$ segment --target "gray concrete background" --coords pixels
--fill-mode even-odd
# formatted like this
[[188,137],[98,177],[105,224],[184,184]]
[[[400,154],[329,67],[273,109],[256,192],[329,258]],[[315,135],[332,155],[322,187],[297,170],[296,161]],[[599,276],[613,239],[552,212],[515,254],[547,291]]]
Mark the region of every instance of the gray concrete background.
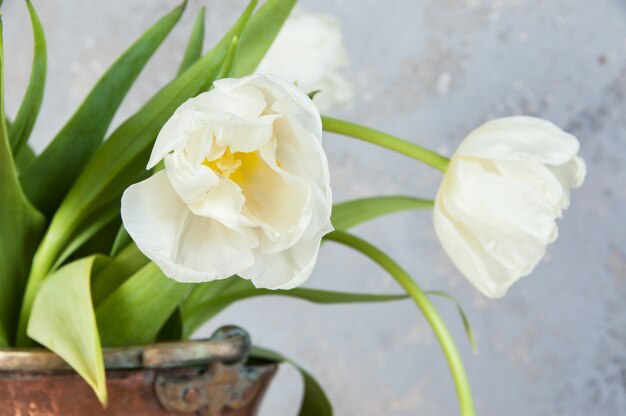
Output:
[[[371,239],[394,256],[426,288],[447,290],[462,302],[473,325],[481,353],[472,355],[454,308],[444,301],[435,301],[458,342],[471,381],[478,411],[482,415],[626,415],[626,168],[626,4],[621,0],[425,0],[421,1],[306,0],[301,3],[310,10],[335,14],[342,21],[352,62],[350,73],[356,84],[358,98],[352,110],[339,114],[449,153],[469,130],[491,117],[523,113],[547,117],[579,137],[589,170],[585,186],[573,194],[572,206],[561,223],[560,237],[533,275],[519,282],[502,301],[485,299],[456,272],[435,240],[429,212],[402,213],[357,228],[357,234]],[[451,415],[456,413],[456,399],[443,355],[425,322],[411,302],[380,305],[318,306],[285,299],[267,298],[244,302],[226,311],[200,331],[205,335],[223,323],[235,323],[248,329],[257,343],[283,352],[311,370],[325,386],[339,415]],[[39,150],[55,134],[106,67],[151,23],[176,3],[169,0],[87,2],[77,1],[35,1],[47,33],[49,49],[49,77],[44,105],[32,139]],[[325,144],[331,164],[332,184],[337,201],[377,194],[405,194],[434,196],[440,175],[403,157],[349,139],[328,135]],[[196,9],[208,4],[208,39],[215,40],[243,7],[243,1],[194,0],[179,25],[132,90],[116,122],[121,121],[174,74]],[[342,290],[398,293],[400,288],[369,261],[339,246],[324,246],[317,269],[306,286]],[[7,63],[7,105],[11,115],[16,110],[28,77],[32,50],[30,29],[22,1],[7,0],[3,6]],[[297,373],[285,366],[273,386],[261,413],[266,416],[295,414],[301,389]]]

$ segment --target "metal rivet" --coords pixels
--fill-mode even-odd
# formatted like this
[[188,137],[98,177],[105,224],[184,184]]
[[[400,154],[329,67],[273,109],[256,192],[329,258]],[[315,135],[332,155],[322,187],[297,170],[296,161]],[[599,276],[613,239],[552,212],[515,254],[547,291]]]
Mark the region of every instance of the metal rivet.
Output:
[[188,387],[183,390],[183,392],[182,397],[184,401],[188,403],[192,403],[196,401],[198,397],[198,392],[196,388],[194,387]]

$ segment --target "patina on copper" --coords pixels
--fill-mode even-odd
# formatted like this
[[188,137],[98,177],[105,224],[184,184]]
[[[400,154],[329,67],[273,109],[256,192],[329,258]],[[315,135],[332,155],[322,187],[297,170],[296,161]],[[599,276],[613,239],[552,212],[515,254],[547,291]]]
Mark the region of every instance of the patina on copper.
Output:
[[104,353],[109,401],[107,408],[103,408],[87,384],[57,356],[47,350],[32,350],[0,349],[0,415],[31,416],[146,416],[177,415],[244,416],[255,415],[263,395],[277,368],[276,364],[246,364],[251,340],[246,332],[236,327],[223,327],[207,340],[161,343],[140,347],[117,348],[105,349]]

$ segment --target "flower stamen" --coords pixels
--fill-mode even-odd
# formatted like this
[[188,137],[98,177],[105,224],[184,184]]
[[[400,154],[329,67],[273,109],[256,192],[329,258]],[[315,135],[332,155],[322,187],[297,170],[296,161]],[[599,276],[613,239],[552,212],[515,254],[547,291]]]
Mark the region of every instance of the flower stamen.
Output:
[[231,180],[239,185],[241,185],[246,182],[246,178],[252,175],[262,160],[257,152],[232,152],[227,147],[222,156],[217,159],[210,161],[206,159],[201,163],[208,167],[223,178]]

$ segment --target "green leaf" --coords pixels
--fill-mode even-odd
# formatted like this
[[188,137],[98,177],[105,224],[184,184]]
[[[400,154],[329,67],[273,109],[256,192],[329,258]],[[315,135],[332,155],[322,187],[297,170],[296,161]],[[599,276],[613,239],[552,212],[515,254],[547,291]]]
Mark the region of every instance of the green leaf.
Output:
[[293,361],[273,351],[261,347],[253,346],[251,349],[251,357],[261,359],[270,360],[278,362],[286,362],[295,367],[300,373],[302,377],[304,386],[304,392],[302,402],[298,414],[300,416],[333,416],[333,411],[332,406],[322,387],[312,375]]
[[393,277],[406,291],[408,295],[412,298],[427,320],[436,336],[445,355],[456,386],[461,416],[475,416],[473,401],[469,384],[462,361],[452,337],[444,322],[426,295],[410,275],[385,253],[365,240],[343,231],[334,231],[324,236],[325,239],[339,243],[354,249],[373,260]]
[[52,268],[55,269],[65,262],[74,252],[91,238],[95,236],[104,228],[109,225],[117,219],[119,220],[119,204],[111,200],[108,204],[92,213],[82,221],[82,226],[71,236],[69,244],[65,247],[64,251],[60,254]]
[[[30,263],[44,227],[44,218],[27,200],[20,186],[10,146],[6,125],[5,118],[0,116],[0,344],[5,346],[13,344],[21,298],[24,290],[24,283],[28,275]],[[0,17],[0,114],[4,114],[4,65],[2,31],[2,22]]]
[[182,339],[183,327],[182,317],[180,307],[175,309],[161,329],[157,335],[157,342],[174,341],[178,341]]
[[86,164],[100,144],[122,100],[147,62],[177,22],[182,14],[185,4],[184,3],[162,18],[139,38],[107,71],[98,82],[72,117],[42,153],[39,158],[22,173],[20,177],[26,193],[29,198],[47,217],[51,217]]
[[[199,326],[228,306],[224,304],[217,308],[213,308],[211,300],[218,296],[244,289],[246,281],[235,276],[230,278],[206,282],[195,285],[185,300],[180,306],[172,315],[170,319],[159,335],[159,337],[172,337],[172,330],[177,330],[179,339],[188,339]],[[208,304],[210,309],[205,311],[191,312],[196,306]],[[177,327],[178,323],[180,320],[180,328]]]
[[[94,253],[114,255],[133,241],[124,228],[121,220],[119,207],[120,203],[116,200],[111,200],[104,205],[99,207],[86,218],[81,223],[70,237],[69,242],[53,267],[55,268],[67,259],[71,257],[83,257],[82,253],[88,251],[85,255]],[[142,180],[148,177],[146,170],[144,174],[139,176],[138,181]]]
[[271,46],[295,4],[297,0],[268,0],[253,16],[240,38],[235,58],[235,69],[231,76],[234,77],[240,77],[253,73]]
[[30,0],[27,0],[26,3],[30,16],[34,40],[34,54],[29,83],[20,107],[14,120],[9,130],[9,137],[14,155],[17,155],[22,147],[26,144],[32,131],[40,109],[43,97],[45,86],[47,63],[47,57],[46,42],[42,26],[34,8]]
[[66,361],[92,388],[101,402],[106,405],[107,397],[104,366],[99,336],[90,293],[90,274],[96,257],[92,256],[68,264],[54,273],[42,284],[34,303],[27,333],[30,337],[54,352]]
[[224,294],[243,290],[249,287],[248,285],[248,281],[237,276],[233,276],[226,279],[212,281],[196,284],[194,288],[186,300],[184,306],[186,308],[192,308],[198,305],[209,303],[215,298]]
[[217,75],[216,79],[220,79],[230,77],[234,70],[234,59],[236,54],[238,42],[238,37],[234,36],[232,40],[231,44],[226,57],[218,75]]
[[0,348],[7,348],[10,346],[9,343],[9,339],[10,339],[9,335],[5,330],[3,326],[0,326]]
[[313,100],[315,96],[321,92],[322,91],[321,89],[317,89],[312,91],[307,94],[310,99]]
[[102,207],[109,206],[112,211],[118,212],[122,192],[145,172],[145,168],[153,142],[162,126],[180,104],[206,89],[212,82],[219,71],[226,56],[233,37],[238,36],[245,26],[256,4],[256,0],[252,0],[240,18],[215,47],[181,75],[158,92],[141,109],[114,131],[93,156],[75,183],[56,213],[38,250],[28,282],[21,310],[18,331],[18,342],[25,345],[29,344],[24,331],[34,296],[39,285],[71,240],[73,235],[80,235],[82,227],[86,227],[97,232],[85,220],[97,214]]
[[133,242],[122,250],[115,256],[106,260],[104,266],[94,274],[92,281],[92,290],[93,302],[96,307],[128,279],[149,263],[149,260],[139,250]]
[[28,144],[27,146],[22,147],[15,157],[15,163],[17,167],[18,173],[23,171],[26,167],[36,159],[36,155],[32,148]]
[[128,246],[132,241],[132,239],[128,233],[125,229],[123,224],[121,224],[114,240],[113,245],[110,252],[110,256],[114,256],[118,254],[121,250]]
[[[186,301],[182,309],[183,329],[183,338],[189,337],[203,324],[224,309],[235,302],[257,296],[282,296],[291,297],[315,303],[323,304],[382,302],[407,299],[407,295],[393,295],[367,294],[340,292],[305,288],[296,288],[288,290],[272,290],[255,288],[251,282],[237,277],[231,277],[238,280],[235,284],[228,287],[221,291],[214,291],[214,295],[202,302],[197,302],[197,299],[191,299],[191,303]],[[206,284],[199,284],[194,292],[201,287]]]
[[374,197],[354,200],[334,205],[332,211],[331,221],[336,230],[345,230],[368,220],[387,214],[404,210],[419,209],[429,209],[433,207],[433,201],[429,200],[405,196],[385,196],[381,197]]
[[202,7],[196,17],[192,31],[180,66],[177,75],[179,76],[188,68],[199,59],[202,54],[204,36],[205,28],[204,24],[205,18],[205,7]]
[[442,297],[450,301],[455,305],[460,316],[470,345],[474,353],[477,354],[478,350],[474,335],[468,318],[462,307],[458,301],[451,295],[443,291],[431,290],[423,292],[430,296],[435,296]]
[[223,305],[219,308],[214,308],[210,307],[210,311],[194,312],[199,305],[211,305],[214,298],[221,295],[238,291],[245,287],[245,280],[234,276],[227,279],[219,280],[196,284],[180,308],[181,318],[183,322],[182,338],[185,339],[189,338],[197,328],[206,322],[206,320],[215,315],[229,305]]
[[121,346],[143,344],[154,342],[160,330],[173,312],[182,302],[193,286],[189,284],[180,283],[165,277],[155,264],[149,263],[127,280],[107,297],[96,309],[96,317],[103,345],[110,346]]
[[115,239],[121,226],[121,219],[119,215],[111,220],[105,227],[101,228],[94,234],[90,237],[69,257],[69,261],[95,254],[99,254],[105,256],[110,255]]

